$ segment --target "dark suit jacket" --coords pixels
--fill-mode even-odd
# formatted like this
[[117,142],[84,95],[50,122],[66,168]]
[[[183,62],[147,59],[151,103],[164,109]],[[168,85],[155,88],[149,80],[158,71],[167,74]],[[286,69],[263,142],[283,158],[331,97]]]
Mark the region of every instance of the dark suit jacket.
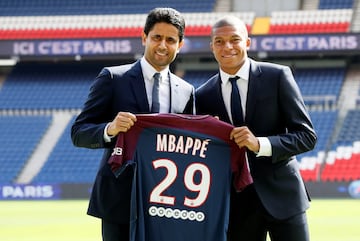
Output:
[[[270,214],[277,218],[283,219],[299,213],[307,209],[309,205],[309,198],[301,176],[295,155],[314,149],[317,137],[297,85],[289,67],[250,60],[251,63],[246,108],[245,125],[258,137],[268,137],[272,146],[272,157],[258,157],[248,150],[248,158],[255,189],[263,204]],[[231,123],[222,98],[220,74],[216,74],[196,90],[195,97],[197,114],[208,114],[217,116],[224,121]]]
[[[104,152],[92,191],[88,210],[88,214],[94,216],[105,219],[111,222],[121,223],[125,223],[129,222],[130,201],[130,196],[132,176],[132,170],[128,168],[117,180],[113,175],[107,162],[110,155],[115,144],[116,138],[113,138],[112,142],[106,143],[103,137],[105,125],[109,122],[111,122],[118,112],[125,111],[136,114],[150,112],[140,60],[132,64],[104,68],[97,77],[91,87],[89,94],[82,111],[78,116],[72,127],[71,136],[74,145],[78,147],[93,148],[104,148]],[[169,73],[170,79],[170,112],[175,113],[183,113],[192,114],[194,107],[194,90],[193,86],[171,73]]]

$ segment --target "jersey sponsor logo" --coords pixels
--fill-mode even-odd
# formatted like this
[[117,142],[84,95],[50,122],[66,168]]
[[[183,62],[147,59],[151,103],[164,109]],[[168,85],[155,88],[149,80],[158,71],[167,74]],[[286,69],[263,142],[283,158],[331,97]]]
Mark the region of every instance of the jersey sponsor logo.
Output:
[[155,217],[155,216],[165,218],[169,218],[186,220],[193,221],[201,222],[205,219],[205,215],[203,212],[199,212],[184,210],[168,208],[160,207],[150,206],[148,212],[149,210],[149,215]]

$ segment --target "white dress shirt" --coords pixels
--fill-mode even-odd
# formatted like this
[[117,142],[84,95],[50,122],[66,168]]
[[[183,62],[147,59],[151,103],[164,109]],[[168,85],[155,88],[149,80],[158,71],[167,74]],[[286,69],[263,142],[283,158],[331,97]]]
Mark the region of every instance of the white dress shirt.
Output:
[[[170,88],[169,71],[169,67],[167,67],[163,70],[159,72],[161,76],[159,89],[160,113],[168,113],[170,108]],[[154,83],[154,77],[153,79],[154,74],[158,72],[148,62],[143,56],[140,61],[142,72],[144,79],[147,96],[148,101],[149,105],[149,109],[151,109],[152,97],[152,90]],[[107,129],[110,123],[108,123],[104,129],[104,138],[105,142],[110,142],[114,136],[109,136],[107,133]]]
[[[159,72],[161,76],[160,80],[159,93],[160,109],[159,113],[168,113],[170,108],[170,88],[169,71],[169,67],[168,67],[163,70]],[[141,58],[140,62],[144,78],[146,91],[149,105],[150,110],[151,109],[152,97],[152,90],[154,83],[154,77],[153,79],[154,74],[158,72],[150,65],[144,57]]]
[[[236,76],[241,77],[237,81],[238,89],[239,89],[243,113],[243,117],[245,121],[247,95],[249,79],[250,69],[250,62],[248,58],[243,65],[235,75],[230,75],[226,73],[220,69],[221,86],[223,99],[226,109],[232,123],[231,106],[231,84],[229,80],[230,77],[234,77]],[[257,137],[260,145],[259,153],[258,151],[257,156],[271,156],[272,152],[271,143],[267,137]]]

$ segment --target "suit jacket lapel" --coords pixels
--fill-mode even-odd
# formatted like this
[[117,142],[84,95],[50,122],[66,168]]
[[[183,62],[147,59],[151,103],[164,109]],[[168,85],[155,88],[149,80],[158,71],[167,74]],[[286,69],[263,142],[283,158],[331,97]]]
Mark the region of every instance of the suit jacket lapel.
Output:
[[136,61],[138,62],[135,62],[133,67],[130,69],[128,73],[130,78],[132,78],[131,83],[132,88],[137,104],[138,104],[139,112],[144,112],[142,113],[150,112],[145,85],[145,83],[141,67],[140,61]]
[[250,70],[248,88],[247,99],[246,108],[245,123],[251,123],[252,118],[254,111],[256,107],[256,93],[259,93],[259,85],[261,81],[260,78],[261,70],[260,68],[254,61],[250,60]]
[[221,79],[219,74],[214,75],[209,81],[209,89],[213,90],[209,94],[212,100],[209,104],[210,105],[211,105],[214,110],[214,113],[218,113],[220,119],[226,122],[231,123],[230,118],[227,112],[224,102],[221,87]]
[[187,103],[187,99],[183,98],[185,97],[182,91],[181,92],[182,85],[178,78],[173,74],[170,71],[168,75],[169,76],[170,88],[170,107],[169,112],[172,113],[182,113]]
[[177,103],[176,101],[172,101],[176,99],[177,100],[181,97],[179,93],[179,83],[176,78],[172,78],[171,74],[169,72],[169,76],[170,88],[170,108],[169,112],[171,113],[175,111],[173,110],[178,108],[177,107],[172,105],[176,105]]

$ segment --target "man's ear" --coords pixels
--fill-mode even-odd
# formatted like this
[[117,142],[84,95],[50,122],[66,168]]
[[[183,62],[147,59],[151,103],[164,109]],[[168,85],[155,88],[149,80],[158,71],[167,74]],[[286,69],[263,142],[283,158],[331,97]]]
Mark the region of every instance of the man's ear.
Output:
[[248,37],[246,41],[247,50],[248,49],[250,49],[251,42],[251,38]]
[[179,45],[177,50],[176,53],[179,53],[181,48],[183,47],[185,41],[183,39],[180,43],[179,41]]
[[142,45],[145,46],[146,44],[146,40],[147,36],[144,31],[143,33],[142,31],[141,35]]

